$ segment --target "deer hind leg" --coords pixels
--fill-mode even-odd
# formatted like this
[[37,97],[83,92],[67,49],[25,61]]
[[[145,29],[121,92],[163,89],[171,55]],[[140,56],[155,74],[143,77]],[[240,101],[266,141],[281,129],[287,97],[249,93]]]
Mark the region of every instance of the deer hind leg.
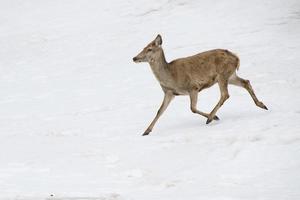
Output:
[[149,126],[143,134],[143,136],[148,135],[152,130],[155,124],[159,118],[163,113],[166,109],[171,101],[174,97],[174,95],[170,92],[167,91],[165,94],[163,101],[155,117]]
[[256,96],[252,87],[249,80],[246,80],[239,77],[234,73],[230,78],[229,80],[229,84],[230,84],[242,87],[246,89],[248,91],[252,98],[255,104],[259,107],[263,109],[269,110],[268,109],[263,103],[264,102],[259,101]]
[[[197,90],[193,90],[189,93],[190,99],[190,108],[192,112],[198,114],[207,118],[209,118],[209,114],[202,112],[197,109],[198,91]],[[215,115],[213,119],[215,120],[219,120],[219,118]]]
[[214,108],[209,115],[207,120],[206,123],[207,124],[209,124],[211,122],[219,108],[220,108],[229,97],[228,88],[228,81],[226,79],[220,78],[219,77],[218,84],[220,89],[221,95],[220,99],[216,106]]

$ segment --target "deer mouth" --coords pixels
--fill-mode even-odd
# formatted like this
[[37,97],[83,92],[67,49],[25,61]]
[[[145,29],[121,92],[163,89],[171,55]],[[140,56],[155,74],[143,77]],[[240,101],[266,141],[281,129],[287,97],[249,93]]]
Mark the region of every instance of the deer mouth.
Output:
[[135,57],[134,56],[133,61],[136,63],[141,63],[142,61],[142,59]]

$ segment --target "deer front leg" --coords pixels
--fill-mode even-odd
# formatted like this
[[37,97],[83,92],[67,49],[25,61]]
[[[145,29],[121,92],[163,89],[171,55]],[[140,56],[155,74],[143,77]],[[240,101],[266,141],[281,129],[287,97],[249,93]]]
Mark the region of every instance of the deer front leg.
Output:
[[165,92],[164,98],[162,104],[159,109],[156,116],[155,117],[149,126],[144,133],[143,136],[148,135],[152,130],[155,124],[159,118],[163,113],[166,109],[171,101],[174,97],[173,93],[170,91],[166,91],[168,92]]
[[[197,109],[198,91],[197,90],[193,90],[189,93],[190,99],[190,108],[192,112],[198,114],[207,118],[209,118],[209,114],[202,112]],[[219,120],[219,118],[215,115],[213,119],[215,120]]]

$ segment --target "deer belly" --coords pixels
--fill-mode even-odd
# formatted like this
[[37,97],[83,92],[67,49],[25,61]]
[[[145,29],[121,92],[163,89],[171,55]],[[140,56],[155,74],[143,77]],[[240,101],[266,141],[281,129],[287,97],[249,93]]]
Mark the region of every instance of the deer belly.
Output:
[[161,85],[162,88],[164,92],[168,91],[172,91],[173,95],[177,96],[180,95],[187,95],[189,94],[187,90],[186,89],[171,87]]
[[188,95],[189,94],[187,90],[175,89],[177,90],[173,90],[173,94],[176,96],[181,95]]

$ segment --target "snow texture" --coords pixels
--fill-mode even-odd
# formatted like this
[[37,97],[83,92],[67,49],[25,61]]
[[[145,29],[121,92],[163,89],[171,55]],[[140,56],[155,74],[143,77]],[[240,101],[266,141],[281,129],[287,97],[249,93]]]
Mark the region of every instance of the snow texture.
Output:
[[[155,200],[296,200],[300,199],[300,31],[300,0],[262,0],[242,1],[236,0],[202,1],[174,0],[107,1],[61,0],[42,1],[36,0],[0,0],[0,200]],[[140,136],[154,116],[164,96],[148,65],[132,63],[132,58],[159,33],[163,36],[163,47],[168,61],[215,48],[229,49],[239,55],[241,64],[238,74],[242,77],[250,80],[257,95],[268,107],[268,111],[257,108],[248,93],[241,88],[229,86],[230,98],[217,113],[221,120],[205,125],[206,119],[191,113],[189,109],[189,98],[185,96],[175,98],[150,135],[146,137]],[[199,94],[198,109],[209,113],[220,97],[217,85]]]

